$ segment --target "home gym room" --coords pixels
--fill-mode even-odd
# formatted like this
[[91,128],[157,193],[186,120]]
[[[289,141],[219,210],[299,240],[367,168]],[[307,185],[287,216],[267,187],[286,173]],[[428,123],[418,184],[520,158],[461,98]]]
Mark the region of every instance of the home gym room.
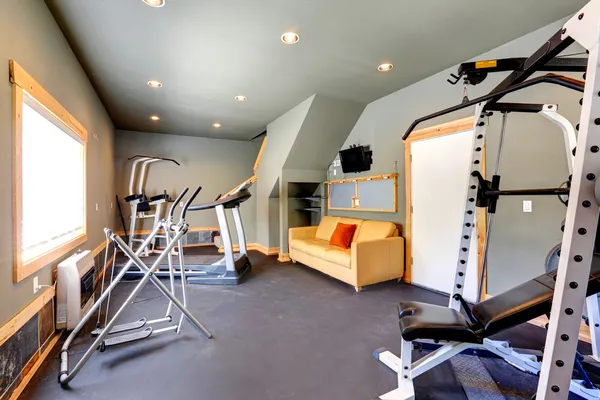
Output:
[[598,233],[600,145],[600,0],[467,1],[380,2],[325,0],[317,2],[177,0],[0,0],[0,163],[2,240],[0,262],[0,400],[9,399],[396,399],[600,399],[600,242]]

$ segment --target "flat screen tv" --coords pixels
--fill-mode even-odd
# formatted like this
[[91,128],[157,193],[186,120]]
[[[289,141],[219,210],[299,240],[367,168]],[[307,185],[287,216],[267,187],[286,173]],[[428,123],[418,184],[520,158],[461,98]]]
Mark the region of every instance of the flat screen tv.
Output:
[[369,151],[365,146],[356,146],[339,152],[341,166],[344,173],[355,173],[370,170],[370,166],[372,163],[372,151]]

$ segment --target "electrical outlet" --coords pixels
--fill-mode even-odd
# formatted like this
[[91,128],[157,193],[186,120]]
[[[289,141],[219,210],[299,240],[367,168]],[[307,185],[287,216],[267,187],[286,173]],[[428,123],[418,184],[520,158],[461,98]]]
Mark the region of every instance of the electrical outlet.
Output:
[[99,207],[98,203],[95,203],[95,210],[98,211],[99,209]]
[[524,200],[523,203],[523,212],[526,213],[531,213],[532,211],[532,201],[530,200]]
[[182,202],[180,202],[180,207],[184,208],[182,207],[184,207],[184,203]]
[[40,289],[39,284],[39,280],[38,276],[35,276],[33,279],[33,293],[36,294],[39,290]]
[[334,169],[333,173],[335,177],[337,171]]
[[113,209],[113,202],[110,203],[110,208]]

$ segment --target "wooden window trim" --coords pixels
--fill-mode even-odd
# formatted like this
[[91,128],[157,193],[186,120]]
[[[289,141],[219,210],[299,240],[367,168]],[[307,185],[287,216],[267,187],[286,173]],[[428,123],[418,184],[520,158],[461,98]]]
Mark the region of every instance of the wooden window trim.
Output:
[[[13,281],[17,283],[65,255],[87,241],[87,144],[88,132],[76,119],[14,60],[9,61],[9,74],[12,85],[12,117],[13,149],[12,160],[13,172],[12,176],[13,204],[13,238]],[[69,128],[82,140],[84,156],[84,209],[83,234],[23,264],[22,257],[22,165],[22,108],[24,92],[33,98],[47,111]]]
[[[383,174],[371,176],[366,176],[329,181],[326,181],[328,193],[328,209],[336,211],[352,211],[373,212],[396,213],[398,212],[397,197],[398,199],[398,173],[393,173],[389,174]],[[360,196],[358,186],[359,181],[360,182],[382,180],[390,180],[394,179],[394,197],[393,202],[394,204],[392,209],[385,209],[363,208],[360,205],[355,207],[355,199],[359,199],[360,203]],[[352,197],[352,207],[349,208],[345,207],[331,207],[331,185],[350,183],[350,182],[355,183],[355,196]]]

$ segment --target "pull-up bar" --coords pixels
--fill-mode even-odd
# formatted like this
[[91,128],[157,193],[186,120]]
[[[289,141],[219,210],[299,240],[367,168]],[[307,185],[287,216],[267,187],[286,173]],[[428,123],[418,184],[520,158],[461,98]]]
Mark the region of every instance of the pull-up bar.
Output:
[[[411,124],[401,139],[406,140],[410,135],[417,125],[425,121],[435,118],[469,107],[473,106],[481,102],[493,99],[497,101],[504,96],[510,93],[514,92],[542,83],[551,83],[581,92],[584,92],[585,83],[578,80],[555,74],[548,74],[534,78],[498,91],[492,92],[488,94],[461,104],[453,106],[417,119]],[[509,105],[512,103],[504,103],[504,105]],[[507,106],[506,111],[509,111]]]
[[132,160],[138,158],[143,158],[159,160],[169,161],[173,162],[179,166],[181,165],[176,161],[176,160],[168,158],[159,157],[144,155],[139,155],[139,154],[128,158],[128,160]]

